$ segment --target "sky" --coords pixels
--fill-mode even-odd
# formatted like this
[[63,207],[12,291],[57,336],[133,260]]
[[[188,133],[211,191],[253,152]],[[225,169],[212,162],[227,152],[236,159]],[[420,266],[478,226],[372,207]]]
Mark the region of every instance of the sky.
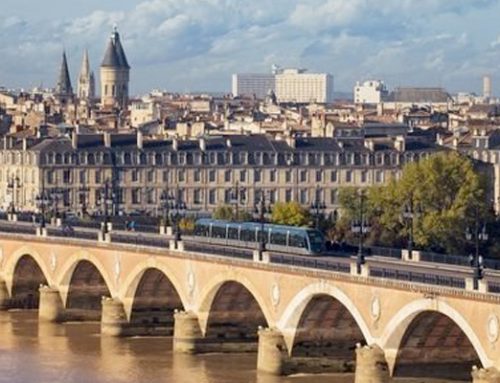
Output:
[[231,73],[254,72],[269,72],[272,64],[288,67],[304,67],[313,72],[333,73],[336,91],[351,91],[357,80],[382,79],[390,86],[443,86],[451,92],[464,91],[480,92],[482,75],[492,75],[494,93],[500,96],[500,0],[93,0],[1,0],[0,29],[0,86],[28,89],[40,85],[51,87],[55,85],[63,49],[67,52],[73,84],[75,89],[84,49],[89,49],[91,64],[97,75],[99,65],[113,26],[117,25],[131,67],[131,90],[136,95],[155,89],[182,92],[211,91],[230,92]]

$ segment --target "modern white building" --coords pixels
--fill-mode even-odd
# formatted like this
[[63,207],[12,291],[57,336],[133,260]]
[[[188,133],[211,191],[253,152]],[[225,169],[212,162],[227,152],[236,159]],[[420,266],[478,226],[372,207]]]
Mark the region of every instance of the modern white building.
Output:
[[325,73],[308,73],[303,69],[285,69],[276,74],[276,89],[275,91],[278,102],[283,103],[291,102],[296,103],[328,103],[333,102],[333,76]]
[[270,90],[275,91],[275,74],[266,74],[248,73],[246,74],[233,74],[232,79],[232,93],[234,97],[245,96],[256,97],[259,99],[264,99]]
[[282,69],[273,65],[273,70],[271,74],[234,74],[232,78],[232,92],[234,96],[255,96],[260,99],[264,99],[268,95],[271,90],[275,93],[279,103],[328,103],[333,102],[333,76],[325,73],[307,73],[305,69]]
[[362,83],[357,82],[354,88],[354,100],[356,104],[378,104],[384,101],[387,97],[389,93],[383,81],[377,80],[369,80]]

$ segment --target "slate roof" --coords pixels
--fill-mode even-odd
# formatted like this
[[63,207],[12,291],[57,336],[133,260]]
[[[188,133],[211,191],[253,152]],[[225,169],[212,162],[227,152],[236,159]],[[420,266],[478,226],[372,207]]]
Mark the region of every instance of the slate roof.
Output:
[[121,43],[119,34],[115,28],[112,34],[107,46],[105,52],[101,65],[101,67],[108,67],[126,69],[130,69],[123,47]]

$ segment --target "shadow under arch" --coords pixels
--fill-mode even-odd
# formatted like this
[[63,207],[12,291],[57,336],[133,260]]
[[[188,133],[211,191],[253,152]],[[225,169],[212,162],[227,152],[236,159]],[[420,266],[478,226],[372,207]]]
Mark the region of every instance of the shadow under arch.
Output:
[[140,327],[142,335],[146,334],[157,335],[172,335],[174,324],[174,311],[177,309],[184,309],[182,301],[174,285],[162,271],[156,268],[149,268],[143,271],[136,287],[130,312],[130,323],[131,327]]
[[478,337],[470,325],[458,311],[446,303],[442,302],[436,303],[429,299],[422,299],[411,303],[400,310],[387,325],[380,340],[380,346],[384,349],[389,366],[393,375],[407,377],[418,377],[469,380],[472,365],[481,365],[486,368],[491,367],[492,363],[489,359]]
[[264,301],[255,288],[246,278],[225,278],[217,277],[205,289],[198,312],[202,331],[207,339],[216,339],[222,343],[237,343],[241,345],[245,343],[250,346],[235,348],[235,351],[255,351],[258,338],[258,327],[270,327],[269,315]]
[[10,303],[10,308],[21,309],[38,309],[40,296],[39,291],[40,284],[47,285],[47,279],[39,264],[31,254],[25,254],[19,258],[14,268],[12,279],[12,285]]
[[44,259],[35,249],[30,246],[23,246],[15,251],[6,261],[3,267],[3,276],[7,282],[7,286],[11,294],[12,292],[12,279],[17,265],[19,261],[23,256],[28,255],[33,259],[41,270],[46,280],[49,285],[54,285],[55,282],[52,277],[51,271],[48,264],[46,263]]
[[[356,342],[362,340],[368,344],[374,344],[374,339],[371,334],[368,326],[353,300],[337,287],[327,283],[314,283],[301,290],[290,302],[284,311],[277,325],[278,329],[282,332],[290,355],[291,355],[296,342],[307,327],[321,319],[321,314],[316,310],[324,310],[331,315],[330,323],[344,326],[354,336],[351,347],[355,346]],[[324,333],[319,332],[319,336],[324,335]]]
[[66,315],[69,320],[100,320],[102,309],[102,297],[106,296],[110,297],[110,290],[97,266],[88,260],[79,260],[74,268],[69,283],[68,293],[66,300]]

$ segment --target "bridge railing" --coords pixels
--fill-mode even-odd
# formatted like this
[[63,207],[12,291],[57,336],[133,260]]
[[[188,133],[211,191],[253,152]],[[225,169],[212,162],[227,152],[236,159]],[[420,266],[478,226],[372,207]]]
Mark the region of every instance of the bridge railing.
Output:
[[465,278],[447,276],[425,272],[426,273],[414,271],[400,270],[393,268],[370,267],[370,276],[382,278],[413,282],[434,285],[452,287],[462,289],[466,289],[466,283]]
[[270,262],[272,263],[292,266],[301,267],[324,270],[340,272],[346,273],[350,273],[350,263],[345,261],[336,260],[330,259],[312,258],[288,255],[270,254]]

